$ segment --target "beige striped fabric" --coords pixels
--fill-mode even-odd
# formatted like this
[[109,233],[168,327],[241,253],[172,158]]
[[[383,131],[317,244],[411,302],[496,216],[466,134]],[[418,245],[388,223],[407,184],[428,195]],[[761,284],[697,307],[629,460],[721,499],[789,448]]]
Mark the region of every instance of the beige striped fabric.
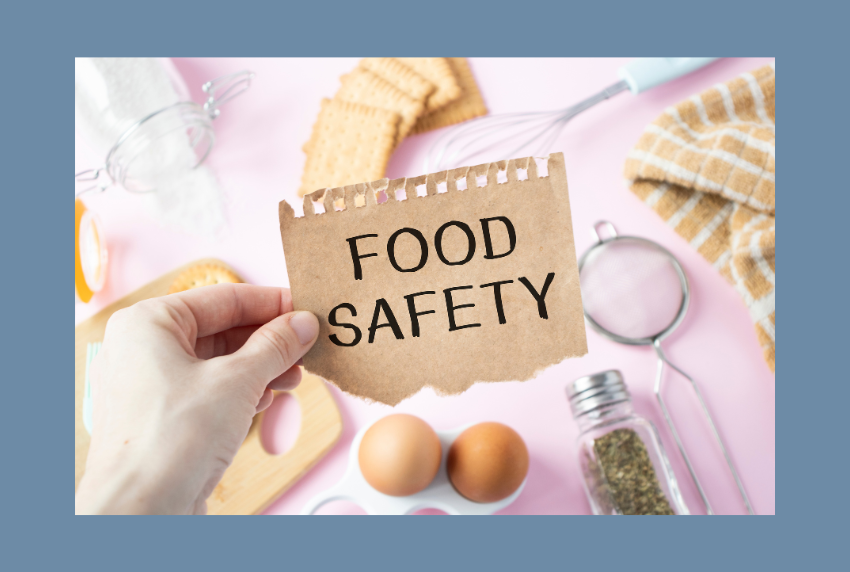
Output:
[[775,63],[718,85],[667,110],[648,127],[628,156],[625,167],[625,176],[632,191],[658,214],[731,282],[748,306],[764,356],[771,369],[775,372]]

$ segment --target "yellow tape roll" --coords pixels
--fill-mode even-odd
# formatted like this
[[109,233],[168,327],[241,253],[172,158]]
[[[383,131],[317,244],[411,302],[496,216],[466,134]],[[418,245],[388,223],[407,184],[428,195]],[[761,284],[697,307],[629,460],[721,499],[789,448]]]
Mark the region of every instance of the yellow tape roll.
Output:
[[100,290],[105,282],[107,258],[107,252],[103,238],[102,228],[99,220],[96,215],[88,211],[80,199],[75,199],[75,300],[88,303],[96,292]]

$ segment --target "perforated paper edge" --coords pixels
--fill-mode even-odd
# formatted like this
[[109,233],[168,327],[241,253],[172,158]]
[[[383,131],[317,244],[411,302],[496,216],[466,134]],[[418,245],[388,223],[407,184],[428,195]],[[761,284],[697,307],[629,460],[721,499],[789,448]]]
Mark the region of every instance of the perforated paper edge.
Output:
[[[486,190],[497,186],[499,172],[505,172],[507,182],[515,182],[525,180],[534,180],[548,176],[548,160],[562,155],[562,152],[541,157],[527,157],[486,163],[475,166],[457,168],[414,177],[391,179],[385,178],[370,182],[331,188],[321,188],[303,196],[303,217],[296,217],[294,209],[286,200],[280,201],[280,211],[281,223],[284,217],[309,220],[313,216],[329,215],[334,216],[344,215],[347,211],[359,208],[381,207],[377,199],[378,193],[383,192],[387,195],[387,202],[394,201],[402,202],[408,199],[417,198],[416,188],[424,184],[428,197],[438,194],[438,184],[446,183],[447,193],[457,192],[458,180],[466,179],[466,189]],[[547,175],[540,176],[536,159],[547,161]],[[324,213],[317,213],[314,205],[317,201],[323,205]],[[396,191],[404,189],[405,199],[397,199]],[[486,175],[486,185],[478,186],[478,178]],[[341,211],[334,207],[342,199],[344,207]],[[526,173],[526,179],[519,180],[519,173],[523,169]],[[357,206],[357,197],[363,197],[364,205]]]

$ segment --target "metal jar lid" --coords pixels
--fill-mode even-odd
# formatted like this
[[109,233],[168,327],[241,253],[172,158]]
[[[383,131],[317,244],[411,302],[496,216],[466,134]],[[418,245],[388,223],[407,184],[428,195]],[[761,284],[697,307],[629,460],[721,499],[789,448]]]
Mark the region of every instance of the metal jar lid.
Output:
[[577,379],[567,386],[566,391],[574,417],[578,417],[601,407],[630,400],[630,395],[619,370],[610,370]]

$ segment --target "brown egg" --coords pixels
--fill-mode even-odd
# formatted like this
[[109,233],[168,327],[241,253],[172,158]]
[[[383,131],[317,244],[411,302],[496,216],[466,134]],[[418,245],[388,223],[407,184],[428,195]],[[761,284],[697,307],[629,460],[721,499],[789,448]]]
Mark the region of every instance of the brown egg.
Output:
[[527,474],[529,463],[528,451],[524,442],[518,433],[504,424],[493,422],[485,422],[473,426],[463,432],[453,443],[448,453],[447,466],[448,476],[454,487],[460,494],[472,501],[484,503],[498,501],[511,495],[519,488]]
[[435,477],[440,467],[442,451],[440,441],[434,430],[423,420],[415,416],[404,414],[395,414],[383,418],[371,426],[364,435],[359,448],[358,458],[361,471],[367,482],[377,490],[385,494],[395,496],[405,496],[417,493],[427,487]]

